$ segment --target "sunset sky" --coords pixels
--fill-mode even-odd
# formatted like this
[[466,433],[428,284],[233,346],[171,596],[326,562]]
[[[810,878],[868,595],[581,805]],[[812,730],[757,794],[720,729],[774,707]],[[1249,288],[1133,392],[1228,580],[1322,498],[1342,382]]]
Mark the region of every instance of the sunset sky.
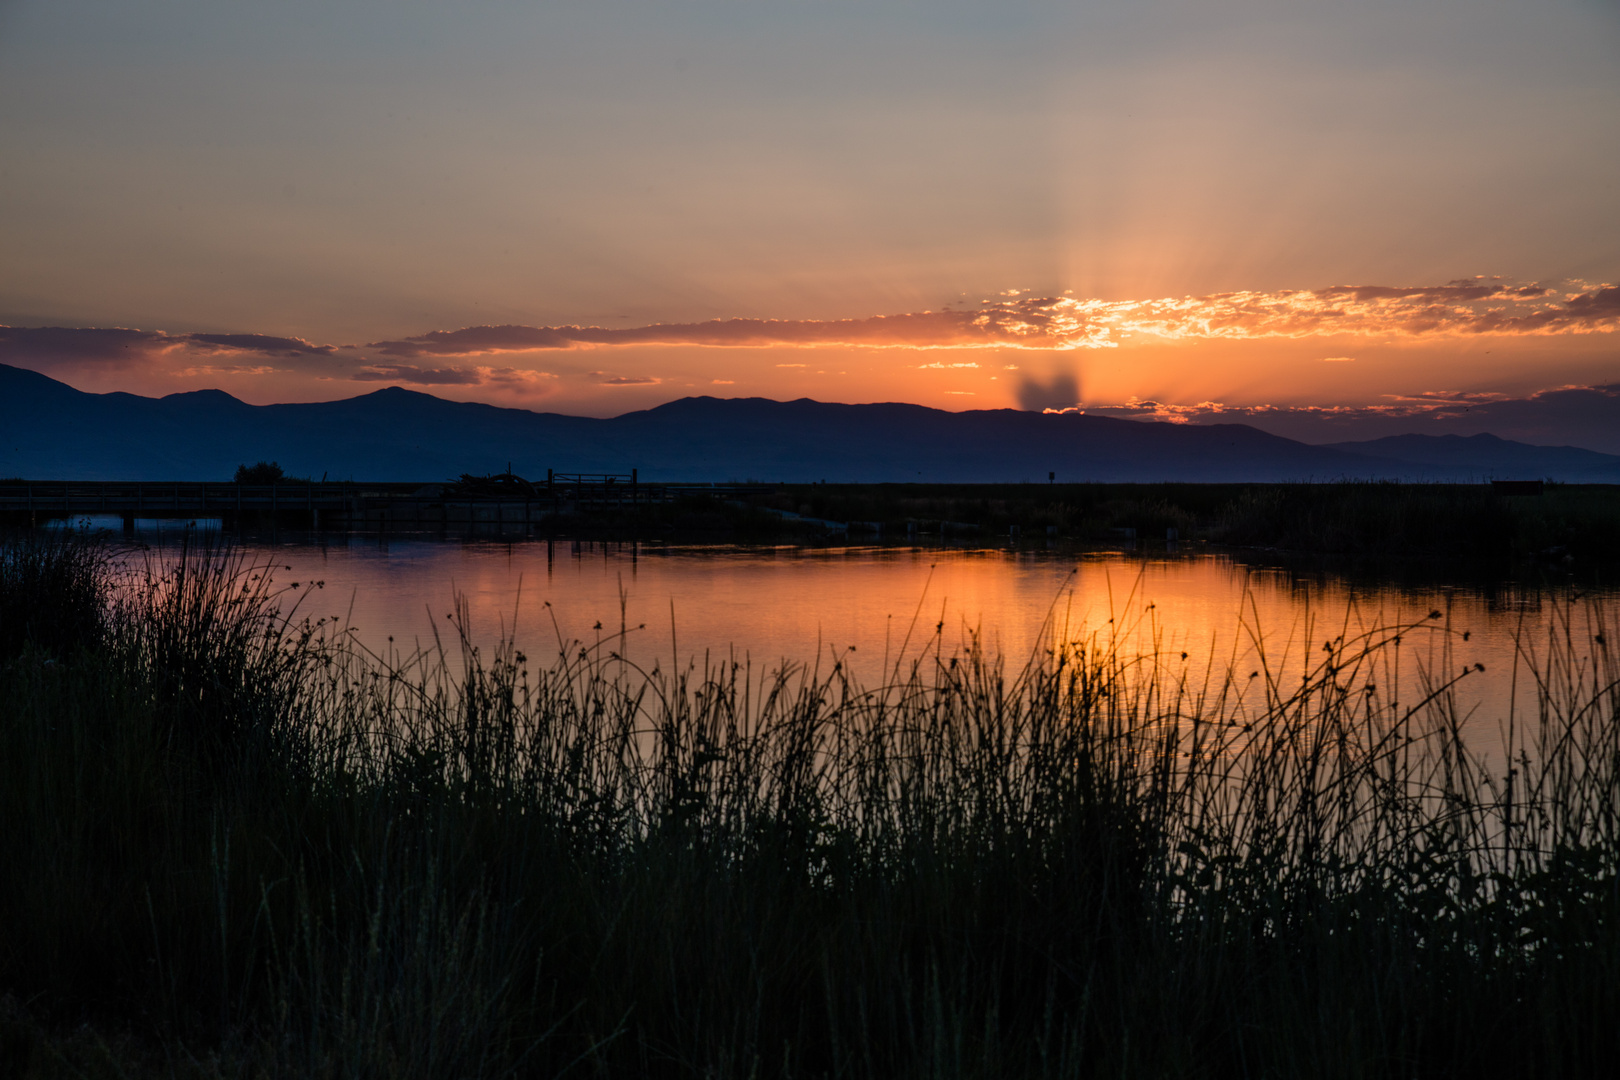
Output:
[[1182,419],[1265,406],[1415,407],[1620,383],[1620,5],[1614,0],[967,2],[708,0],[411,3],[406,0],[0,0],[0,362],[42,371],[82,389],[158,394],[216,386],[253,403],[339,399],[388,385],[550,411],[611,415],[692,394],[915,402],[945,408],[1116,408]]

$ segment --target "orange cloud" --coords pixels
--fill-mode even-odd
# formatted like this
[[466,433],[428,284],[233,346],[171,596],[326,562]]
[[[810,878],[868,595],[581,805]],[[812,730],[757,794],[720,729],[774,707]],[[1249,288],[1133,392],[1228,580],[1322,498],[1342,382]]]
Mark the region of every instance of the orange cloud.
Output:
[[479,385],[484,381],[476,369],[444,368],[433,369],[399,364],[367,365],[355,371],[349,378],[358,381],[402,382],[417,385]]
[[400,382],[418,385],[461,385],[472,386],[497,385],[509,387],[534,384],[557,377],[553,373],[512,368],[498,368],[483,366],[468,368],[427,368],[400,364],[362,365],[347,377],[353,381]]
[[[1112,300],[1032,295],[1014,289],[970,307],[842,320],[729,319],[623,328],[505,325],[443,330],[356,346],[314,343],[301,338],[259,334],[181,334],[126,328],[0,327],[0,360],[37,368],[61,365],[110,369],[159,364],[174,373],[216,371],[251,372],[273,358],[279,370],[317,371],[321,377],[447,386],[518,385],[553,376],[512,367],[471,366],[466,361],[505,354],[630,347],[789,348],[828,347],[931,350],[997,348],[1048,352],[1115,348],[1128,341],[1223,341],[1346,336],[1391,339],[1460,335],[1540,336],[1612,333],[1620,323],[1620,286],[1571,282],[1561,289],[1477,277],[1431,286],[1338,285],[1314,290],[1246,291],[1174,298]],[[595,372],[590,376],[606,386],[654,385],[660,380],[640,374]],[[919,367],[939,370],[976,368],[981,361],[935,361]],[[1068,407],[1061,394],[1037,394],[1042,407]],[[1323,356],[1324,362],[1343,362],[1351,355]]]
[[1588,286],[1559,300],[1541,285],[1517,285],[1474,279],[1430,287],[1336,286],[1316,291],[1238,292],[1175,300],[1079,303],[1122,333],[1145,333],[1170,338],[1252,339],[1338,335],[1411,336],[1442,334],[1545,334],[1611,331],[1620,320],[1620,288],[1608,285]]
[[1061,315],[1062,297],[986,303],[979,311],[931,311],[845,320],[787,320],[731,319],[625,328],[566,326],[539,327],[514,325],[471,327],[370,343],[366,347],[388,357],[459,356],[602,346],[672,345],[721,347],[824,346],[925,348],[1015,345],[1052,349],[1051,341],[1072,339],[1076,332]]
[[178,351],[206,355],[243,354],[288,358],[326,356],[336,353],[339,346],[314,344],[303,339],[255,334],[170,334],[165,332],[123,328],[12,327],[0,325],[0,362],[11,358],[118,366],[144,361]]
[[610,386],[631,386],[656,385],[662,382],[662,378],[649,376],[635,376],[617,375],[603,371],[593,371],[588,374],[600,384]]
[[1487,432],[1540,445],[1586,445],[1613,453],[1620,452],[1620,384],[1592,386],[1565,386],[1546,389],[1518,399],[1501,393],[1437,390],[1405,395],[1389,395],[1386,403],[1363,405],[1231,405],[1214,401],[1185,405],[1135,398],[1116,404],[1087,404],[1089,414],[1178,423],[1244,423],[1306,442],[1324,442],[1336,439],[1370,439],[1417,429],[1412,421],[1422,421],[1421,429],[1435,434]]
[[[862,319],[728,319],[612,329],[600,327],[508,325],[442,330],[361,345],[337,345],[269,334],[184,334],[119,327],[0,327],[0,361],[42,371],[73,368],[81,377],[159,382],[218,377],[289,389],[306,380],[376,382],[514,393],[517,398],[581,394],[586,383],[602,389],[669,386],[671,368],[658,378],[642,369],[643,358],[597,359],[604,372],[567,369],[565,382],[524,358],[502,367],[500,356],[651,347],[771,348],[778,377],[824,375],[817,363],[793,363],[791,350],[826,347],[884,350],[1025,350],[1055,353],[1167,342],[1253,342],[1318,337],[1339,339],[1316,354],[1323,363],[1344,364],[1362,349],[1344,338],[1367,338],[1370,343],[1486,335],[1501,337],[1610,334],[1620,326],[1620,287],[1572,282],[1558,286],[1470,279],[1419,287],[1341,285],[1313,290],[1241,291],[1155,300],[1096,300],[1008,291],[972,306]],[[1006,388],[1023,408],[1064,410],[1079,405],[1079,387],[1070,380],[1043,385],[1015,363],[1001,364],[981,355],[950,358],[937,352],[909,360],[911,370],[989,377],[995,372],[1017,372]],[[692,377],[693,358],[682,358],[679,377]],[[890,385],[851,393],[895,393]],[[945,392],[930,376],[930,393]]]
[[931,311],[845,320],[783,320],[731,319],[625,328],[501,326],[472,327],[371,343],[365,347],[390,357],[460,356],[613,346],[801,347],[827,346],[922,349],[995,347],[1062,351],[1117,347],[1123,337],[1146,334],[1170,340],[1290,338],[1339,335],[1390,337],[1444,334],[1554,334],[1611,331],[1620,323],[1620,287],[1584,285],[1560,297],[1547,287],[1475,278],[1423,287],[1335,286],[1317,290],[1243,291],[1192,297],[1112,301],[1058,296],[1007,295],[982,302],[977,309]]

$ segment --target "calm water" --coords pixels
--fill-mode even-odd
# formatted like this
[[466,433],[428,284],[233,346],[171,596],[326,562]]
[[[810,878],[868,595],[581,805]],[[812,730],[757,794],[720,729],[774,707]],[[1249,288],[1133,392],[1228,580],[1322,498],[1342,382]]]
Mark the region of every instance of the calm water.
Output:
[[[1544,653],[1547,634],[1572,621],[1578,656],[1590,663],[1595,651],[1591,600],[1613,603],[1614,591],[1575,587],[1556,578],[1466,586],[1404,585],[1247,564],[1224,555],[1024,552],[996,549],[667,547],[535,540],[509,542],[352,537],[247,541],[252,557],[270,562],[304,615],[335,617],[375,651],[433,647],[435,626],[450,645],[456,634],[446,617],[463,598],[473,640],[490,644],[508,633],[537,661],[571,642],[600,643],[647,667],[732,658],[767,667],[788,663],[829,667],[837,655],[867,684],[876,684],[939,636],[946,653],[977,639],[1015,670],[1041,647],[1049,627],[1068,639],[1113,640],[1131,656],[1154,652],[1197,685],[1210,674],[1266,669],[1292,678],[1320,658],[1324,640],[1371,627],[1422,622],[1387,659],[1400,665],[1380,678],[1414,703],[1424,680],[1479,665],[1458,688],[1473,725],[1495,731],[1514,697],[1526,701],[1525,672],[1514,660],[1520,648]],[[161,551],[180,534],[172,527],[142,536]]]

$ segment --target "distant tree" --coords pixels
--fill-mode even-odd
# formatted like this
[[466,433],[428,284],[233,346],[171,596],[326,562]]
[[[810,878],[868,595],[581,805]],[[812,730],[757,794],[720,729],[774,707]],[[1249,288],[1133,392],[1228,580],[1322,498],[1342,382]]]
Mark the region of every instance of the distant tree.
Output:
[[252,484],[259,485],[276,483],[284,477],[284,470],[275,462],[261,461],[251,466],[240,465],[236,471],[234,481],[239,484]]

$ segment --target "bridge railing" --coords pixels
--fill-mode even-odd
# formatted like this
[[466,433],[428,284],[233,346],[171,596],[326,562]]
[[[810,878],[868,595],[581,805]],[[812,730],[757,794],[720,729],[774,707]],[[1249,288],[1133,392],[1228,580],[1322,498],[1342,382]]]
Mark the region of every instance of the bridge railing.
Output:
[[633,469],[628,473],[563,473],[547,469],[547,486],[583,486],[604,487],[620,485],[631,486],[638,486],[638,470]]
[[222,515],[245,512],[316,511],[354,512],[388,503],[439,502],[516,503],[550,498],[575,503],[661,502],[681,497],[707,495],[733,498],[770,492],[773,486],[734,484],[639,484],[636,470],[628,474],[592,473],[548,473],[550,486],[528,494],[496,492],[456,492],[445,485],[407,482],[237,484],[233,482],[169,481],[0,481],[0,513],[46,515],[104,514],[167,516]]
[[413,489],[419,485],[386,485],[396,492],[379,491],[377,485],[283,483],[270,485],[248,485],[229,482],[27,481],[0,484],[0,511],[79,514],[94,513],[225,513],[245,510],[344,509],[361,498],[394,495],[400,488]]

